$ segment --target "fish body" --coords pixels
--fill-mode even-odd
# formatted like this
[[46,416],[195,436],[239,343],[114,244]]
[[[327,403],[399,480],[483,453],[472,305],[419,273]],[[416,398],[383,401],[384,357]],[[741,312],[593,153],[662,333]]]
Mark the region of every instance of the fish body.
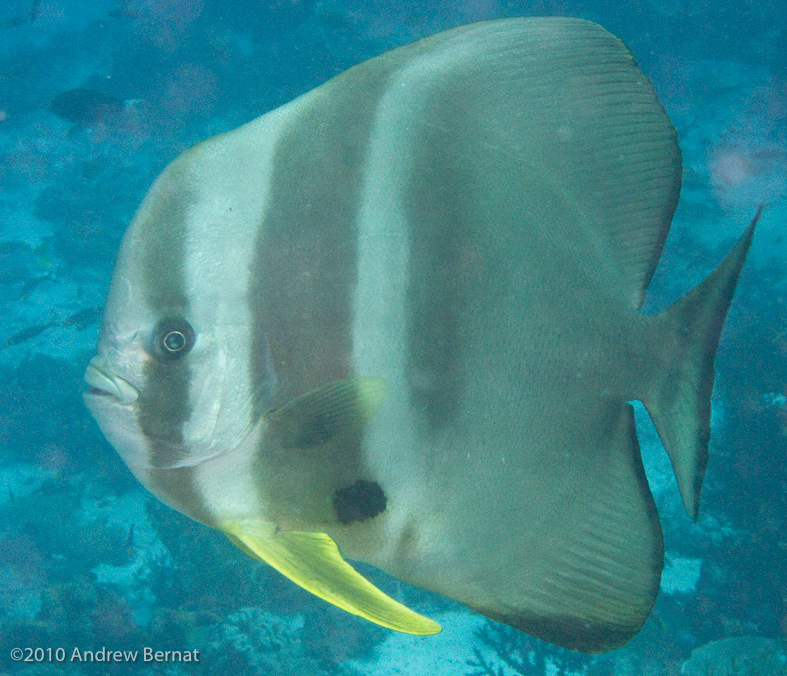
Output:
[[638,312],[668,232],[680,189],[681,162],[675,131],[627,48],[599,26],[576,18],[497,20],[447,31],[365,62],[277,110],[190,149],[170,165],[148,193],[124,238],[104,314],[98,352],[88,368],[86,401],[105,434],[141,482],[166,504],[226,534],[235,544],[328,601],[382,625],[417,634],[436,633],[440,626],[389,599],[353,570],[343,557],[368,562],[407,582],[459,600],[481,613],[564,647],[598,653],[626,643],[644,623],[658,591],[664,556],[660,524],[641,462],[630,400],[643,400],[672,460],[686,510],[696,518],[707,455],[714,356],[721,329],[753,233],[754,222],[714,274],[665,313],[648,316]]

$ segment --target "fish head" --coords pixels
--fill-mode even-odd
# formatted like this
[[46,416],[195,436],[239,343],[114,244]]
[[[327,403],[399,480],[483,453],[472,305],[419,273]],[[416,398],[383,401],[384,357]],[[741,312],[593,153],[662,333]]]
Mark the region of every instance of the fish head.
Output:
[[248,423],[226,415],[228,381],[232,379],[229,364],[232,360],[227,344],[211,331],[199,313],[164,311],[149,307],[139,299],[133,279],[122,276],[113,284],[97,352],[87,368],[85,378],[89,388],[83,397],[106,437],[132,469],[165,469],[194,466],[231,450],[248,427]]
[[[83,398],[109,441],[138,477],[146,471],[194,467],[236,449],[249,434],[259,418],[260,399],[265,399],[276,382],[264,333],[251,339],[249,323],[243,316],[248,290],[238,280],[227,243],[200,236],[200,225],[210,217],[204,204],[213,199],[192,189],[193,180],[178,169],[177,161],[155,184],[126,232],[118,257],[104,313],[97,352],[84,374],[89,388]],[[263,355],[256,361],[269,371],[252,380],[248,374],[248,354],[255,348]]]

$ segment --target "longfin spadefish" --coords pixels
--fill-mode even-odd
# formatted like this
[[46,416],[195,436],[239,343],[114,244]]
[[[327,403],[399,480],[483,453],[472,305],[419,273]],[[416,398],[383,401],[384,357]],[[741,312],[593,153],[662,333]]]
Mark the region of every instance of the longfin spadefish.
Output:
[[219,526],[233,543],[248,554],[266,563],[308,591],[346,611],[393,630],[416,635],[429,635],[439,633],[441,629],[439,624],[411,610],[389,597],[363,577],[343,559],[334,541],[327,534],[278,530],[273,524],[256,522],[227,522]]
[[300,396],[268,414],[271,433],[284,448],[313,448],[344,437],[362,427],[380,406],[384,397],[386,386],[384,379],[371,377],[353,377],[327,383]]

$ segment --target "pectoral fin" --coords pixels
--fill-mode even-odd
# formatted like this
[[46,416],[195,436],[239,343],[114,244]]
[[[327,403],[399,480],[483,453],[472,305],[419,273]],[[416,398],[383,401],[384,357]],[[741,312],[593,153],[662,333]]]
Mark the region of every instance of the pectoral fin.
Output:
[[360,429],[381,405],[387,387],[383,378],[355,377],[330,382],[296,398],[282,407],[268,414],[270,433],[275,436],[284,448],[313,448],[341,438]]
[[439,633],[441,628],[439,624],[414,612],[386,595],[362,576],[343,559],[334,541],[327,534],[277,530],[273,524],[256,522],[240,524],[233,522],[222,525],[222,529],[232,542],[248,554],[265,562],[308,591],[342,609],[385,627],[409,634],[426,635]]

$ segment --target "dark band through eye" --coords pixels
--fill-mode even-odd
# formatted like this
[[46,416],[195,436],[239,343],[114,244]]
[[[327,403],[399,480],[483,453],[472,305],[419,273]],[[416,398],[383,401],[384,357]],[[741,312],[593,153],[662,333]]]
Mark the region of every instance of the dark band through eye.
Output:
[[195,340],[195,335],[191,326],[186,320],[178,318],[167,318],[160,321],[155,331],[153,348],[156,355],[164,359],[177,359],[191,351]]

